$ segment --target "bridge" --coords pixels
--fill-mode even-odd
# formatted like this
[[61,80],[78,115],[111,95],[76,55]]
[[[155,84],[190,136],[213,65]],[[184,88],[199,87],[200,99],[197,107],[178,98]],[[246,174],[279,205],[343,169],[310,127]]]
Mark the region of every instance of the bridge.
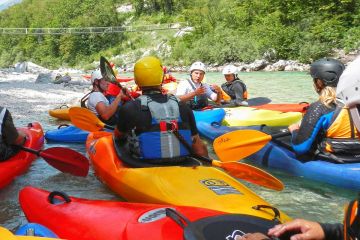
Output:
[[150,25],[132,26],[122,26],[100,27],[86,27],[64,28],[0,28],[0,34],[7,35],[54,35],[77,34],[107,34],[123,32],[140,32],[151,31],[172,30],[170,29],[179,30],[189,26],[184,22],[179,22],[177,23],[155,24]]

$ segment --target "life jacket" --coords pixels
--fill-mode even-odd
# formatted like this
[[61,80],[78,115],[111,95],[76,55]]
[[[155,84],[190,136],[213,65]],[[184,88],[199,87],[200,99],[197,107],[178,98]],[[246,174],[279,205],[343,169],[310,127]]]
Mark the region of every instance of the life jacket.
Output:
[[360,195],[359,193],[358,198],[358,199],[351,201],[345,211],[344,222],[344,240],[359,240],[360,238],[360,216],[359,207],[360,199]]
[[342,104],[338,104],[330,121],[329,126],[322,141],[321,146],[322,150],[326,152],[337,154],[357,155],[360,154],[360,134],[354,125],[350,113],[349,108]]
[[178,100],[174,95],[167,95],[167,102],[163,103],[159,103],[152,100],[150,96],[143,95],[139,97],[141,104],[142,111],[150,111],[152,120],[151,127],[143,131],[133,129],[128,139],[129,147],[130,151],[141,159],[148,160],[159,163],[165,162],[180,161],[184,160],[184,158],[190,154],[186,148],[177,138],[172,131],[177,130],[190,146],[192,145],[190,128],[188,123],[183,123],[180,114]]
[[176,78],[169,74],[164,74],[164,75],[163,79],[162,84],[164,84],[172,82],[176,82]]
[[242,96],[244,100],[247,100],[248,98],[248,94],[246,86],[240,79],[236,79],[233,81],[224,83],[221,87],[225,93],[231,97],[231,99],[236,99],[236,95],[235,92],[232,87],[234,83],[240,83],[243,89],[243,96]]
[[[206,94],[202,94],[204,95],[196,96],[192,99],[187,102],[191,109],[195,110],[197,109],[201,109],[207,107],[209,105],[208,100],[208,96],[207,98]],[[196,88],[192,80],[188,79],[187,80],[188,82],[195,92]]]

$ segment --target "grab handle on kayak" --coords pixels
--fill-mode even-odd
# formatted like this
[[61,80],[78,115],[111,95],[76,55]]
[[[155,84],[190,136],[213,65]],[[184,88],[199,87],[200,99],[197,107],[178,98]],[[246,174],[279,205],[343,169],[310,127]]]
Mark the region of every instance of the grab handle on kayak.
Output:
[[280,211],[276,208],[272,206],[264,205],[258,205],[251,207],[256,210],[260,210],[264,208],[270,209],[273,210],[274,214],[274,218],[273,221],[279,221],[280,223]]
[[[59,199],[55,197],[60,197],[62,198],[64,202],[69,203],[71,202],[71,199],[70,198],[66,193],[58,191],[54,191],[50,193],[48,197],[48,201],[52,204],[59,203]],[[55,200],[57,199],[58,201]]]

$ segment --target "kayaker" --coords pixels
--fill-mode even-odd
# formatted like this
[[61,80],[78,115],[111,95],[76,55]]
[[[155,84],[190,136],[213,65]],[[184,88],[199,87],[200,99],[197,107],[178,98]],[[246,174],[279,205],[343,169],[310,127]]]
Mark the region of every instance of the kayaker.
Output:
[[295,124],[288,127],[292,134],[292,146],[299,159],[308,160],[316,156],[333,161],[341,163],[355,161],[355,156],[360,154],[359,132],[354,127],[349,117],[349,112],[342,102],[336,100],[336,87],[340,77],[345,67],[340,61],[328,58],[324,58],[316,61],[311,64],[310,70],[310,74],[313,78],[315,90],[320,95],[319,100],[311,104],[303,118],[301,125]]
[[193,113],[191,109],[173,95],[164,95],[161,91],[161,86],[163,78],[163,72],[160,60],[156,57],[148,56],[140,59],[135,63],[134,70],[134,75],[135,81],[142,91],[143,95],[132,101],[128,102],[119,108],[119,117],[115,131],[115,136],[126,142],[132,155],[146,161],[159,163],[173,161],[183,161],[189,153],[183,145],[179,141],[172,131],[177,130],[185,139],[192,148],[195,153],[202,156],[208,156],[207,149],[198,134]]
[[22,145],[24,144],[26,140],[26,136],[23,132],[16,129],[13,122],[12,117],[9,111],[4,107],[0,106],[0,135],[1,133],[0,140],[0,162],[8,159],[16,154],[19,150],[19,149],[12,145]]
[[220,104],[222,97],[222,93],[220,87],[214,84],[210,86],[206,83],[202,83],[206,72],[205,65],[201,62],[195,62],[191,65],[190,70],[190,78],[182,81],[181,80],[177,88],[176,96],[180,97],[180,100],[186,102],[193,110],[200,109],[207,107],[209,103],[208,99],[210,99],[216,103],[216,104]]
[[164,74],[163,79],[163,84],[166,84],[172,82],[176,82],[176,78],[170,74],[166,66],[163,66],[163,70]]
[[111,104],[110,104],[108,99],[104,95],[108,88],[109,82],[104,79],[103,78],[100,70],[98,69],[93,71],[91,75],[91,81],[93,88],[88,98],[87,104],[87,108],[97,115],[101,120],[107,124],[112,125],[116,125],[116,119],[115,114],[120,103],[126,97],[121,90]]
[[245,83],[241,80],[239,78],[237,73],[238,73],[237,67],[233,65],[229,65],[225,66],[222,72],[222,73],[227,81],[221,85],[222,90],[232,99],[228,100],[225,100],[227,99],[222,100],[222,105],[225,105],[226,107],[239,106],[248,106],[248,102],[246,101],[248,97],[247,89]]

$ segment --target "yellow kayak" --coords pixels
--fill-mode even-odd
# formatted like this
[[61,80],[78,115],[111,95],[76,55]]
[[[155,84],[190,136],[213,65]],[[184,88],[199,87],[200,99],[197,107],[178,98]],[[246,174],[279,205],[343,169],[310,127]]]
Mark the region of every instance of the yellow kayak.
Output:
[[[273,207],[245,186],[235,179],[227,174],[213,167],[207,166],[167,166],[129,167],[129,156],[118,148],[114,147],[113,137],[107,133],[99,132],[89,134],[86,145],[87,152],[91,160],[96,176],[117,194],[129,201],[136,202],[166,204],[185,206],[205,207],[211,209],[231,213],[238,213],[261,217],[267,219],[274,219],[274,211]],[[290,218],[282,212],[280,214],[280,221],[285,221]],[[253,207],[259,205],[265,205],[271,207],[257,210]],[[117,153],[121,154],[120,158]]]
[[5,228],[1,227],[0,228],[0,239],[3,240],[45,240],[56,239],[54,238],[37,237],[35,236],[19,236],[15,235]]
[[59,108],[54,109],[50,110],[49,111],[49,115],[55,118],[61,119],[62,120],[66,120],[70,121],[69,111],[69,107],[61,107]]
[[261,109],[257,109],[249,107],[235,107],[233,108],[224,108],[226,112],[225,117],[223,121],[223,125],[232,126],[244,126],[261,125],[265,124],[265,125],[274,127],[279,126],[288,126],[301,120],[302,118],[302,113],[298,112],[282,112],[278,111]]

